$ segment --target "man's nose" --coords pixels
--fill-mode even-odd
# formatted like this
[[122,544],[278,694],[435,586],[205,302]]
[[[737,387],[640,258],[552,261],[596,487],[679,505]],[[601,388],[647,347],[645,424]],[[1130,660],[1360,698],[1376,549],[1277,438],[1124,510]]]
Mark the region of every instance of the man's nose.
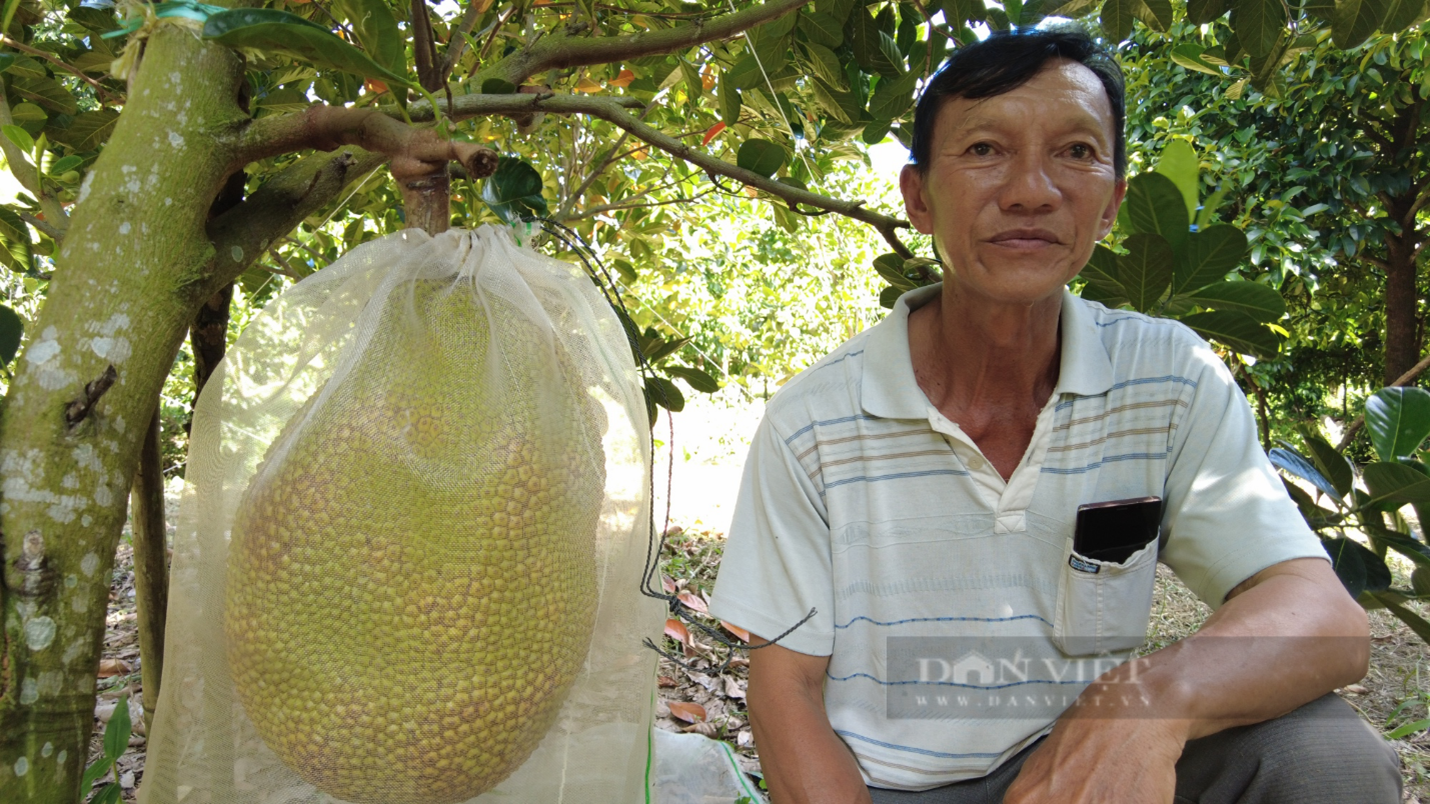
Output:
[[1061,193],[1052,174],[1052,167],[1044,156],[1029,149],[1015,156],[1010,165],[1000,199],[1000,206],[1007,212],[1047,212],[1057,208],[1061,200]]

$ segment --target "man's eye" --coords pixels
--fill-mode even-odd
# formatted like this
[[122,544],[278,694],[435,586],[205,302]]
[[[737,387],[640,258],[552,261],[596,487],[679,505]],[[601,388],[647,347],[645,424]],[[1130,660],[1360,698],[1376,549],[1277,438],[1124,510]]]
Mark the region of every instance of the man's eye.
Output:
[[992,154],[994,148],[988,143],[976,143],[970,147],[969,152],[977,156],[986,156]]
[[1075,144],[1069,148],[1069,153],[1073,158],[1081,160],[1093,158],[1094,153],[1093,149],[1089,146],[1085,144]]

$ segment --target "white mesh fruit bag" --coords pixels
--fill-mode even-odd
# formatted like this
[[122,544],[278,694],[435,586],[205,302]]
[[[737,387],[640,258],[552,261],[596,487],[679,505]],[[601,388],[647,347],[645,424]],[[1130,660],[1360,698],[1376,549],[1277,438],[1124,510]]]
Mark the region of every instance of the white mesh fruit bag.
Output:
[[246,327],[198,401],[174,552],[164,679],[140,797],[141,804],[446,804],[465,801],[634,803],[647,801],[656,655],[641,644],[661,632],[663,606],[638,592],[651,543],[645,406],[626,333],[594,284],[579,269],[518,246],[509,230],[486,226],[431,236],[413,229],[365,244],[283,293]]

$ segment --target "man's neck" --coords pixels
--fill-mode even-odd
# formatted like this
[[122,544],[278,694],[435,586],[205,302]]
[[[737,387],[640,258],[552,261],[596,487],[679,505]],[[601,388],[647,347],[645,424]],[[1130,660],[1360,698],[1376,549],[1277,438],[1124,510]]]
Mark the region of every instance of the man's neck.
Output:
[[[1001,304],[993,300],[968,298],[951,279],[939,296],[910,314],[909,327],[910,350],[916,380],[932,404],[969,434],[985,453],[997,452],[1020,457],[1031,436],[1037,414],[1052,394],[1058,378],[1060,351],[1059,321],[1061,306],[1061,294],[1029,304]],[[1011,443],[984,443],[994,432],[1011,435]],[[1001,462],[992,454],[987,455],[996,465]]]

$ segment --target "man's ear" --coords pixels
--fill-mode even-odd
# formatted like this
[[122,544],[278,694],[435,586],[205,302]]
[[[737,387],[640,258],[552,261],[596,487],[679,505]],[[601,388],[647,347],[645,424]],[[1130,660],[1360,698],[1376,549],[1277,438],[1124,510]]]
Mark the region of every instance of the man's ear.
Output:
[[1106,237],[1114,226],[1121,205],[1124,201],[1128,185],[1126,177],[1118,179],[1115,185],[1113,196],[1100,219],[1099,240]]
[[900,187],[904,200],[907,217],[915,230],[924,234],[933,234],[932,212],[928,205],[925,178],[913,164],[903,166],[900,175]]

